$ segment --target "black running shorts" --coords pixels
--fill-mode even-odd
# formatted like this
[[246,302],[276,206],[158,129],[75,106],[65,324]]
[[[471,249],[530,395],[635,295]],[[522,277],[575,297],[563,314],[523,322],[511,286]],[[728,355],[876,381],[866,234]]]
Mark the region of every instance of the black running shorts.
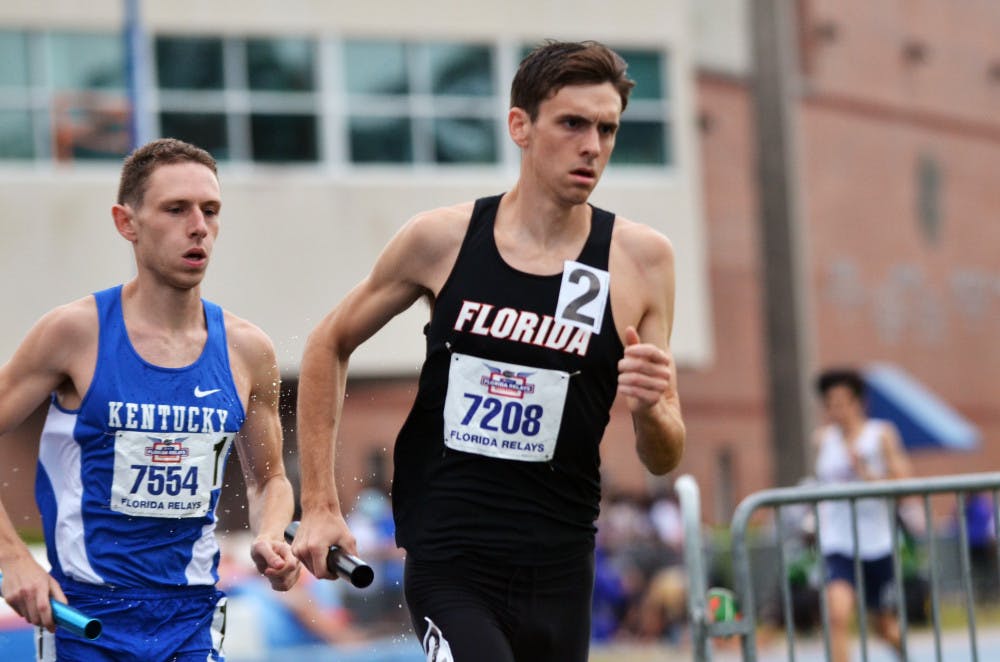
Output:
[[415,631],[430,662],[587,662],[589,648],[594,567],[593,555],[588,553],[572,561],[540,566],[500,565],[493,561],[464,558],[442,561],[417,560],[408,555],[405,566],[404,590]]

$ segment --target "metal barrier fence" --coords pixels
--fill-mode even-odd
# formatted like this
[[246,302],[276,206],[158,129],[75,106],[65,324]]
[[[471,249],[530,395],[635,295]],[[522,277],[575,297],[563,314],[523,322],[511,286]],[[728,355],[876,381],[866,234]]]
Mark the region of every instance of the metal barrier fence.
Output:
[[[743,662],[755,662],[757,658],[756,631],[758,626],[754,587],[751,574],[748,533],[751,517],[762,508],[774,508],[777,546],[777,575],[780,579],[782,613],[785,626],[789,662],[796,660],[796,635],[784,540],[782,508],[795,505],[809,507],[817,524],[819,520],[818,504],[823,501],[849,501],[854,544],[854,567],[857,580],[856,592],[857,625],[862,661],[868,661],[867,613],[864,598],[864,579],[858,553],[857,500],[872,498],[888,498],[892,514],[897,512],[900,500],[909,497],[922,499],[924,521],[932,523],[930,496],[952,494],[956,498],[961,594],[964,599],[971,659],[976,662],[980,659],[970,562],[969,538],[964,513],[968,493],[991,491],[994,531],[1000,531],[1000,473],[980,473],[916,479],[770,489],[747,496],[735,510],[731,526],[731,548],[735,597],[740,607],[740,619],[713,621],[707,605],[707,576],[702,545],[700,494],[695,480],[687,475],[680,477],[674,485],[680,501],[685,533],[684,552],[688,578],[688,606],[694,661],[709,662],[712,658],[711,638],[740,636]],[[935,535],[926,537],[934,652],[938,661],[943,660],[941,629],[941,552]],[[897,518],[892,518],[893,563],[903,659],[907,659],[908,625],[900,549],[901,533]],[[826,659],[830,659],[830,634],[826,600],[826,581],[819,581],[823,643]],[[816,548],[819,544],[819,530],[816,526]]]

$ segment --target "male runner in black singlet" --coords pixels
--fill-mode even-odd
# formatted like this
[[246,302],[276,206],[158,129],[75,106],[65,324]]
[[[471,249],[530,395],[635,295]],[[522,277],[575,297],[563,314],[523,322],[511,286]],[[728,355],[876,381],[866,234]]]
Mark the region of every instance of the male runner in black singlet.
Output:
[[672,244],[653,229],[590,206],[588,200],[608,161],[633,82],[626,77],[624,60],[601,44],[549,42],[525,57],[512,85],[508,132],[523,154],[519,179],[506,194],[421,213],[409,221],[385,248],[370,273],[311,333],[302,362],[298,411],[303,517],[292,551],[319,577],[328,577],[323,560],[331,543],[355,552],[355,542],[343,518],[332,475],[335,436],[344,397],[348,359],[354,349],[421,297],[431,302],[426,355],[415,403],[394,448],[393,502],[398,544],[407,551],[405,592],[413,623],[429,660],[469,662],[584,662],[588,653],[595,525],[600,497],[598,446],[616,393],[625,399],[634,421],[638,456],[651,472],[662,475],[677,466],[685,436],[669,343],[673,319],[674,275]]

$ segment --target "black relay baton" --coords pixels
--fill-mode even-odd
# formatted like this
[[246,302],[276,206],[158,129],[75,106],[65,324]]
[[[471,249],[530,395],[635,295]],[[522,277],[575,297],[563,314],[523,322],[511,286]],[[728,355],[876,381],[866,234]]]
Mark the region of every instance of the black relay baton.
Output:
[[[371,566],[361,559],[345,552],[338,546],[333,545],[329,547],[326,559],[326,566],[329,572],[336,574],[350,581],[352,585],[358,588],[366,588],[374,581],[374,572]],[[284,536],[286,541],[291,544],[301,522],[294,521],[285,528]]]
[[[60,627],[89,640],[97,639],[102,631],[102,624],[100,620],[86,615],[65,603],[50,598],[50,604],[52,608],[54,621]],[[2,581],[2,574],[0,574],[0,581]]]

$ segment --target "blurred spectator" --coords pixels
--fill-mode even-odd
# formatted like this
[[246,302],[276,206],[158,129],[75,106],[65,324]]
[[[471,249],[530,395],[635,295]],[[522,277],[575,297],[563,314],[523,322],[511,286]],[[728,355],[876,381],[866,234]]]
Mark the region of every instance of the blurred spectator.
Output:
[[603,501],[598,521],[598,535],[609,550],[623,550],[654,538],[653,524],[650,519],[648,508],[643,507],[639,497],[622,492],[610,491]]
[[684,535],[682,517],[677,497],[669,490],[661,490],[654,498],[649,514],[654,529],[668,556],[665,562],[670,563],[680,563],[683,557],[683,551]]
[[992,494],[988,491],[968,494],[965,504],[964,513],[966,524],[973,584],[975,588],[976,597],[980,602],[995,601],[998,595],[998,566],[995,523]]
[[[855,575],[854,553],[860,556],[864,582],[864,602],[876,633],[898,651],[901,647],[901,636],[897,618],[890,600],[894,572],[892,554],[891,520],[895,516],[885,499],[861,499],[856,502],[830,500],[821,502],[819,508],[820,544],[826,567],[827,607],[829,616],[831,657],[836,662],[848,662],[851,624],[855,615],[857,579]],[[825,370],[817,379],[816,386],[826,414],[826,423],[815,430],[813,438],[816,454],[816,477],[822,483],[841,483],[904,478],[911,475],[910,466],[898,432],[892,423],[868,418],[864,405],[865,382],[857,370]]]
[[375,575],[372,585],[362,591],[350,590],[345,596],[348,605],[360,621],[377,626],[398,615],[400,605],[403,601],[402,587],[404,560],[404,551],[395,545],[395,530],[390,499],[384,490],[377,487],[366,487],[359,494],[353,508],[346,516],[347,522],[356,539],[359,553],[373,568]]
[[637,500],[624,493],[609,489],[605,489],[597,525],[595,561],[595,579],[592,636],[597,641],[607,641],[621,636],[623,624],[636,604],[645,584],[645,577],[636,563],[634,550],[644,541],[652,537],[652,527],[647,514],[639,505]]
[[355,536],[359,551],[369,563],[376,564],[376,572],[373,586],[389,583],[402,579],[402,551],[397,548],[395,542],[395,531],[390,499],[382,490],[372,487],[367,487],[360,492],[353,508],[347,516],[347,522]]
[[680,644],[682,631],[687,619],[687,580],[683,567],[676,565],[669,565],[658,570],[649,581],[638,604],[634,629],[637,637],[645,641],[668,641],[675,644]]
[[682,627],[686,621],[686,581],[682,565],[683,553],[683,530],[679,507],[675,499],[668,492],[661,492],[652,500],[645,495],[631,494],[607,490],[598,521],[596,565],[593,617],[593,638],[598,641],[617,639],[636,639],[646,641],[679,641]]
[[592,639],[601,643],[614,639],[629,607],[630,597],[621,573],[612,561],[606,549],[598,545],[595,551],[595,578],[592,615]]

